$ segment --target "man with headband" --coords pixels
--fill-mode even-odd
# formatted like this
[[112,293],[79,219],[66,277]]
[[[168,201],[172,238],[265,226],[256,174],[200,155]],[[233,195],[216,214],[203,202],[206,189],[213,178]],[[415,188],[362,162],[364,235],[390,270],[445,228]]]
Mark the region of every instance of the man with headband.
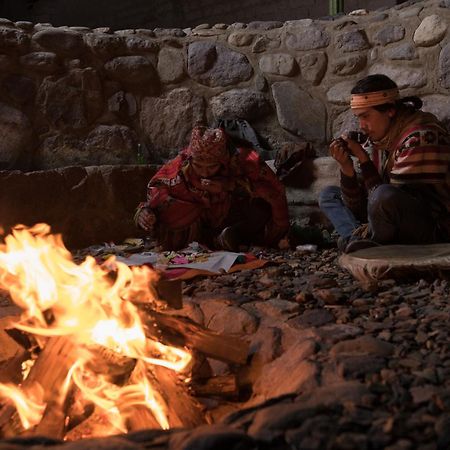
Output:
[[[340,187],[330,186],[321,193],[319,203],[322,210],[331,221],[339,235],[338,248],[347,253],[372,246],[390,244],[428,244],[440,242],[449,242],[450,228],[450,200],[449,177],[450,141],[448,132],[434,115],[421,111],[422,101],[417,97],[400,98],[397,84],[385,75],[371,75],[357,82],[351,93],[351,110],[358,119],[361,129],[367,136],[367,141],[362,145],[345,135],[330,144],[330,154],[339,163],[341,171]],[[357,177],[351,155],[359,162],[361,179]]]
[[289,226],[287,202],[284,187],[270,168],[262,161],[254,150],[243,146],[233,150],[229,150],[225,133],[222,129],[196,126],[192,131],[189,145],[175,158],[164,165],[149,182],[146,202],[140,204],[136,212],[135,221],[138,226],[152,234],[166,250],[180,249],[195,241],[206,245],[212,249],[221,249],[238,252],[240,245],[261,245],[276,246],[278,242],[287,232]]

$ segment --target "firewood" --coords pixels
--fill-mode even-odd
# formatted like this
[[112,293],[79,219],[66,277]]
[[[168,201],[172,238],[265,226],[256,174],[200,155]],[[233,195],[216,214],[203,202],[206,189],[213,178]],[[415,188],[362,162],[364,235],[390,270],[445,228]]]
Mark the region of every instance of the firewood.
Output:
[[162,366],[152,366],[149,370],[154,380],[154,383],[169,409],[169,424],[170,428],[175,428],[179,427],[186,428],[192,428],[206,423],[202,407],[198,401],[191,395],[187,384],[180,380],[179,375],[174,371]]
[[28,348],[20,343],[16,342],[16,340],[9,335],[8,332],[14,322],[19,320],[21,318],[18,316],[8,316],[0,319],[0,364],[4,361],[11,360],[9,359],[16,357],[20,353],[21,353]]
[[140,406],[135,406],[126,421],[126,424],[128,432],[141,430],[146,429],[161,429],[160,425],[152,413],[148,408],[138,405]]
[[95,357],[87,364],[87,368],[96,374],[100,374],[108,377],[111,382],[118,385],[124,384],[130,376],[136,364],[136,360],[127,356],[120,354],[100,345],[95,344],[93,345],[86,346],[87,349],[94,353]]
[[[65,402],[65,394],[62,388],[70,368],[76,360],[77,356],[74,343],[69,339],[65,337],[54,337],[49,339],[30,371],[29,375],[22,384],[22,388],[26,391],[31,388],[36,383],[40,385],[44,392],[44,396],[43,400],[47,405],[44,415],[48,414],[45,423],[46,428],[53,430],[64,430],[64,426],[65,416],[64,411],[50,411],[51,407],[53,410],[62,409]],[[1,434],[5,437],[14,436],[20,433],[20,427],[17,426],[15,417],[17,413],[14,408],[3,408],[0,417],[4,416],[7,420],[8,412],[11,418],[1,426]],[[53,435],[53,437],[63,437],[63,431],[61,435]],[[35,434],[31,429],[26,434]],[[3,423],[0,419],[0,425]]]
[[[238,338],[229,336],[222,336],[216,333],[210,331],[194,322],[188,318],[179,316],[167,315],[148,309],[144,309],[143,319],[147,326],[147,332],[150,337],[157,338],[163,342],[179,346],[185,346],[196,350],[211,358],[234,364],[246,364],[249,348],[247,343]],[[155,329],[155,324],[160,333],[159,335]]]
[[30,353],[22,348],[22,350],[18,349],[16,354],[12,357],[8,359],[1,362],[0,367],[0,383],[12,383],[17,384],[21,383],[22,379],[22,363],[30,358]]
[[231,375],[226,375],[213,377],[208,379],[202,384],[196,383],[192,385],[192,389],[197,396],[211,396],[227,398],[236,398],[238,395],[238,387],[235,375],[229,374]]

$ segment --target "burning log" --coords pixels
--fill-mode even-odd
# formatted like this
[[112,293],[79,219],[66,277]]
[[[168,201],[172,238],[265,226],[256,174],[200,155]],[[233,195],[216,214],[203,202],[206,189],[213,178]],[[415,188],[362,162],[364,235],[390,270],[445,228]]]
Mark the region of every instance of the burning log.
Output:
[[[56,437],[63,437],[65,414],[63,410],[67,393],[67,389],[62,388],[67,377],[69,370],[75,361],[77,356],[73,342],[64,337],[49,338],[45,346],[22,385],[23,392],[37,388],[43,389],[43,396],[42,401],[47,404],[44,414],[46,418],[44,422],[38,430],[33,430],[26,433],[28,434],[47,434]],[[0,424],[3,437],[12,437],[25,431],[19,422],[18,413],[9,405],[5,405],[0,414]]]
[[[228,363],[241,364],[246,364],[249,349],[248,344],[236,337],[222,336],[208,330],[185,317],[168,315],[145,308],[146,315],[143,319],[147,326],[146,332],[152,337],[157,337],[173,345],[184,346],[198,351],[209,357]],[[155,326],[162,334],[158,335],[155,330]]]
[[211,396],[227,398],[236,398],[238,395],[238,387],[237,383],[236,376],[232,374],[229,375],[217,376],[208,379],[202,384],[197,383],[193,384],[192,388],[195,394],[199,396],[204,396],[208,397]]
[[[248,346],[238,338],[220,336],[183,317],[170,316],[150,309],[154,304],[141,300],[154,299],[151,287],[155,280],[155,273],[146,268],[130,268],[119,264],[113,276],[89,257],[80,265],[75,264],[59,239],[48,235],[48,227],[40,226],[29,231],[21,228],[5,239],[6,247],[0,247],[0,288],[12,289],[14,301],[24,311],[13,338],[22,347],[6,358],[5,377],[23,361],[22,348],[33,354],[36,347],[41,350],[25,380],[4,378],[10,382],[14,380],[21,388],[0,383],[0,395],[7,400],[0,411],[0,437],[43,434],[58,438],[68,437],[67,428],[74,437],[89,432],[107,434],[146,428],[193,427],[206,423],[203,410],[178,372],[185,370],[191,359],[191,354],[182,348],[187,347],[205,356],[234,364],[243,364],[247,361]],[[161,297],[165,288],[171,304],[181,307],[181,284],[161,283],[158,287]],[[234,388],[230,379],[227,383],[205,386],[203,390],[231,392]],[[30,248],[32,257],[24,258]]]
[[0,319],[0,383],[10,382],[18,384],[22,381],[21,368],[22,363],[29,358],[29,352],[9,334],[9,328],[12,323],[19,320],[19,316],[7,316]]
[[159,387],[160,393],[166,404],[170,406],[169,419],[169,425],[171,428],[180,427],[192,428],[205,423],[205,420],[200,403],[190,395],[187,384],[180,381],[176,373],[162,366],[154,366],[151,369]]

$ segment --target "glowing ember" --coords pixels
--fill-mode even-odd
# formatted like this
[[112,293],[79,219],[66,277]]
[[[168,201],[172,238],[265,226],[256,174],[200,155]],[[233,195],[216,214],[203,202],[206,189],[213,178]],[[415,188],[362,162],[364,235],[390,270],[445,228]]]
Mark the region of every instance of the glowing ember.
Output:
[[[159,365],[178,371],[184,370],[192,357],[184,350],[164,345],[147,337],[137,308],[130,300],[156,304],[151,286],[157,279],[157,274],[148,267],[130,268],[111,259],[104,265],[115,267],[114,277],[105,267],[98,265],[92,256],[79,265],[74,263],[70,253],[64,246],[59,236],[49,234],[50,230],[46,224],[39,224],[32,228],[16,227],[11,235],[5,237],[5,244],[0,246],[0,288],[9,291],[12,299],[24,311],[15,327],[36,337],[36,341],[44,348],[49,339],[62,336],[76,346],[75,362],[68,371],[61,394],[64,398],[71,387],[76,384],[85,398],[107,413],[112,427],[126,432],[126,417],[133,405],[146,406],[163,429],[168,427],[167,406],[146,375],[149,365]],[[48,398],[34,382],[29,387],[25,382],[22,387],[0,384],[0,396],[10,401],[16,408],[24,430],[39,424],[44,412]],[[122,387],[114,384],[109,376],[95,373],[97,346],[104,347],[118,356],[137,361],[134,367],[132,379]]]

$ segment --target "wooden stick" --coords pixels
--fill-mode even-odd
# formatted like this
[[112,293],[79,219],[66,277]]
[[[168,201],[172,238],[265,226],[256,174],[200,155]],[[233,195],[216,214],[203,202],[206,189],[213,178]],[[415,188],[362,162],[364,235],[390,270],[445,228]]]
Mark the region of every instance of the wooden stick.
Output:
[[217,376],[206,380],[206,382],[202,384],[193,384],[192,388],[195,394],[199,396],[211,396],[227,398],[236,398],[238,394],[238,388],[235,375],[230,374],[230,375]]
[[[38,433],[47,433],[47,429],[56,438],[62,438],[64,434],[65,413],[63,409],[66,393],[62,393],[62,387],[67,376],[69,370],[77,358],[77,354],[75,348],[75,344],[69,339],[65,337],[51,337],[47,342],[44,348],[31,369],[28,376],[22,385],[25,392],[33,387],[34,384],[39,384],[42,388],[44,392],[44,396],[43,401],[48,404],[43,416],[47,416]],[[8,437],[17,435],[19,430],[24,431],[21,425],[19,428],[14,418],[17,414],[14,409],[10,416],[10,420],[1,427],[2,435]],[[36,434],[34,430],[29,430],[26,434]],[[3,413],[7,416],[8,412]]]
[[[142,317],[147,326],[147,332],[150,337],[180,346],[186,346],[194,349],[209,357],[229,363],[242,364],[246,363],[249,350],[248,344],[237,337],[223,336],[210,331],[187,318],[179,316],[166,315],[147,308],[145,311],[147,317]],[[161,335],[155,334],[155,322],[161,333]]]
[[169,425],[171,428],[180,427],[192,428],[206,423],[202,407],[198,401],[193,397],[189,391],[187,384],[181,381],[178,374],[172,370],[161,366],[153,366],[149,371],[154,379],[159,392],[169,409]]

